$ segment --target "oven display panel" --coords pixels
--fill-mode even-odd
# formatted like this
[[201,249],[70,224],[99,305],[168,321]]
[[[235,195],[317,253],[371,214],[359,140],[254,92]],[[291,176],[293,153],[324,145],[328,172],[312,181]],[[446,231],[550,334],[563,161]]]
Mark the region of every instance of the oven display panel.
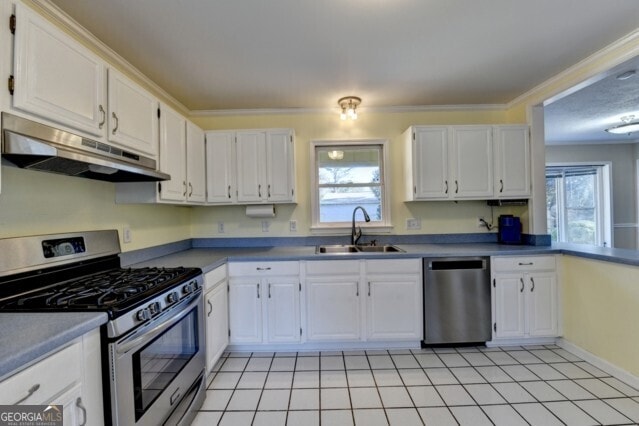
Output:
[[43,253],[45,258],[51,258],[87,252],[86,251],[85,243],[83,237],[74,237],[70,238],[49,240],[42,241],[42,245]]

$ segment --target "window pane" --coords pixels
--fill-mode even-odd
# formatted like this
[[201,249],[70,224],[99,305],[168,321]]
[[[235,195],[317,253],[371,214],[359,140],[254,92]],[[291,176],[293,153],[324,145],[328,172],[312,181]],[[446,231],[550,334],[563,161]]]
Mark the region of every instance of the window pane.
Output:
[[380,176],[380,149],[377,147],[363,147],[355,148],[333,147],[323,147],[317,149],[319,185],[326,184],[362,184],[379,182]]
[[[336,222],[351,222],[354,209],[358,206],[362,206],[368,213],[372,221],[381,221],[381,187],[377,186],[373,187],[340,187],[336,188],[326,187],[319,189],[319,217],[321,223]],[[356,216],[356,220],[363,221],[363,215],[359,210]]]
[[547,198],[546,202],[547,208],[547,229],[551,236],[551,242],[557,242],[559,237],[559,221],[557,201],[557,186],[559,179],[552,177],[546,179],[546,192]]
[[595,175],[582,175],[580,176],[565,176],[566,196],[566,207],[569,208],[573,207],[578,208],[595,208]]
[[566,242],[582,244],[596,244],[596,231],[595,210],[594,208],[586,209],[576,209],[566,208],[567,222]]

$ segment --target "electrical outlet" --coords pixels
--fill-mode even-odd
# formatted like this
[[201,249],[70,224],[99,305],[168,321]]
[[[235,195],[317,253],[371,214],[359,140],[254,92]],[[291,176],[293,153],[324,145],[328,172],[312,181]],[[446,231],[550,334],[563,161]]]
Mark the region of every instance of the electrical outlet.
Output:
[[420,219],[412,218],[408,218],[410,219],[406,219],[406,229],[409,230],[420,230],[421,228],[421,221]]
[[477,220],[477,227],[480,228],[486,228],[486,224],[483,221],[486,219],[483,217],[478,217]]
[[219,234],[221,234],[225,233],[225,227],[224,222],[218,222],[217,225],[217,229]]
[[290,220],[289,225],[290,231],[293,232],[297,232],[297,221],[295,220]]
[[261,222],[262,232],[269,232],[270,221],[265,220]]
[[132,238],[131,233],[131,229],[128,227],[124,227],[123,230],[123,242],[127,244],[130,243],[131,243]]

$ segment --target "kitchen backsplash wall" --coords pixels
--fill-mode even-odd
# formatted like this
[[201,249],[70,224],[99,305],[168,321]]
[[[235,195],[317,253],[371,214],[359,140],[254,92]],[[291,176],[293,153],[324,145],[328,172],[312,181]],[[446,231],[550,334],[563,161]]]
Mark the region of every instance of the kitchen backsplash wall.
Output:
[[[128,251],[190,238],[190,217],[188,208],[162,205],[119,205],[114,202],[114,185],[110,183],[14,168],[3,164],[1,169],[2,177],[2,193],[0,197],[0,238],[29,235],[89,230],[115,229],[119,231],[122,251]],[[122,240],[123,227],[129,227],[131,231],[131,242],[125,245]]]
[[[310,183],[310,141],[319,140],[388,139],[390,143],[390,173],[391,215],[395,234],[408,234],[473,233],[482,231],[477,225],[477,217],[484,217],[490,221],[491,209],[484,201],[466,201],[460,202],[436,201],[404,203],[404,192],[402,142],[400,135],[412,124],[508,124],[509,117],[503,109],[478,108],[474,110],[462,107],[456,110],[447,109],[418,112],[401,113],[361,112],[357,121],[340,121],[338,113],[295,114],[281,115],[206,116],[200,115],[189,118],[205,130],[272,128],[294,128],[296,137],[295,150],[297,205],[276,205],[276,217],[269,220],[269,232],[262,232],[262,219],[246,218],[244,206],[208,207],[194,207],[191,213],[192,237],[277,236],[310,235],[311,218]],[[527,207],[506,208],[497,206],[492,212],[496,219],[499,214],[513,214],[527,217]],[[421,219],[421,230],[406,231],[406,221],[410,218]],[[289,220],[297,220],[297,232],[290,232]],[[221,221],[224,225],[224,233],[218,233],[218,225]],[[349,231],[341,231],[346,235]]]

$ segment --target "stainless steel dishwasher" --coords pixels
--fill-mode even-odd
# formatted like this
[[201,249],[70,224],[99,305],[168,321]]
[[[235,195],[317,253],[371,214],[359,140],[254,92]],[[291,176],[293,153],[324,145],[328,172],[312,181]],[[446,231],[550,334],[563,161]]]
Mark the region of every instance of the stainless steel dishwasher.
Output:
[[488,257],[460,257],[456,258],[424,258],[424,343],[428,345],[443,344],[474,343],[485,342],[491,340],[490,262]]

